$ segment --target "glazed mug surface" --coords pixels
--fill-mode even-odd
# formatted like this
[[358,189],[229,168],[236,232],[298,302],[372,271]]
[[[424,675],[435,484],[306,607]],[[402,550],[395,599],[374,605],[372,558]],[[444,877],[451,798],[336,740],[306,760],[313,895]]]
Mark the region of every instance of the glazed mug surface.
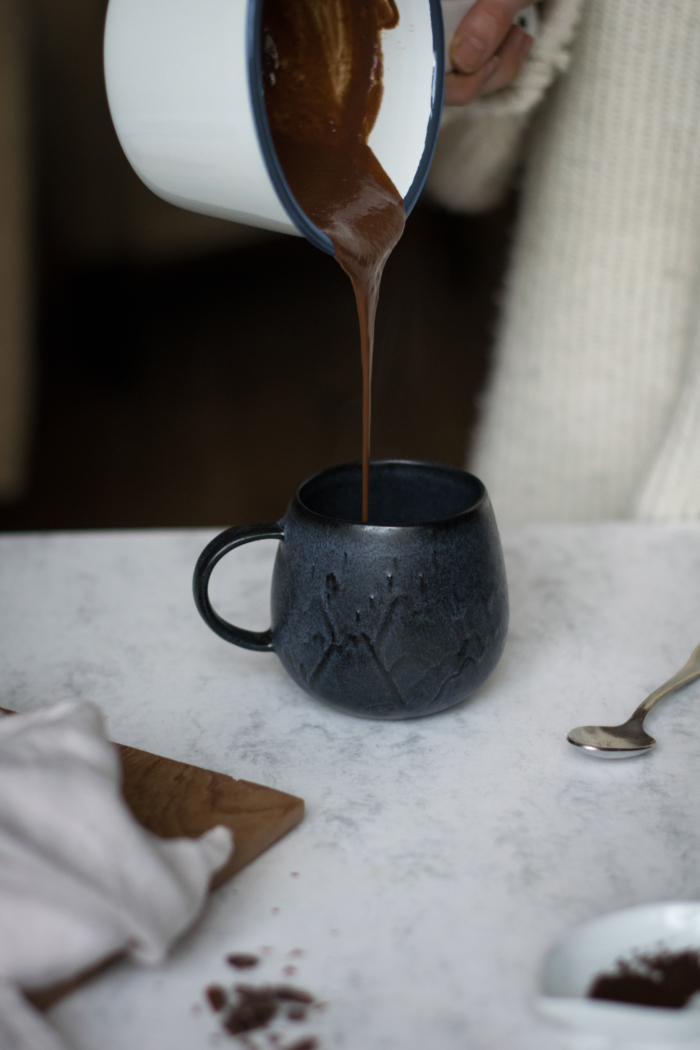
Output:
[[[453,467],[412,461],[373,461],[370,472],[370,524],[361,523],[361,465],[346,464],[327,469],[304,482],[297,490],[282,521],[230,528],[213,540],[201,554],[194,573],[194,599],[204,620],[221,638],[248,649],[276,653],[293,679],[310,694],[345,712],[377,719],[401,719],[434,713],[458,703],[480,686],[496,666],[504,646],[509,621],[505,570],[498,531],[488,495],[480,479]],[[228,552],[245,543],[264,538],[280,539],[273,575],[271,598],[272,628],[254,633],[225,622],[212,608],[207,591],[213,566]]]

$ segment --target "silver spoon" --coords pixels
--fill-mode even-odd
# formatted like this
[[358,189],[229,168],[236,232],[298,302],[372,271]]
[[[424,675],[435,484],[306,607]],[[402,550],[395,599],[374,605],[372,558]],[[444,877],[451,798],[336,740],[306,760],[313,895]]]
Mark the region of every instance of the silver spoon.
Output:
[[628,721],[619,726],[581,726],[574,729],[567,736],[568,741],[592,756],[610,759],[632,757],[646,752],[652,749],[656,743],[655,739],[643,731],[644,718],[654,705],[665,696],[679,689],[700,676],[700,645],[698,645],[688,661],[680,671],[650,694],[638,707]]

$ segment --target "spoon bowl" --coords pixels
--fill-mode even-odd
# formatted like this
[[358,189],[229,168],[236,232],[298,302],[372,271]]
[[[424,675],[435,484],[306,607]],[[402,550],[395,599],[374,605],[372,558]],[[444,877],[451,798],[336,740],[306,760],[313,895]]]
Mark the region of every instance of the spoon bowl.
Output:
[[655,747],[656,741],[643,730],[641,720],[632,719],[619,726],[581,726],[574,729],[566,736],[570,743],[597,757],[612,759],[631,757],[643,754]]

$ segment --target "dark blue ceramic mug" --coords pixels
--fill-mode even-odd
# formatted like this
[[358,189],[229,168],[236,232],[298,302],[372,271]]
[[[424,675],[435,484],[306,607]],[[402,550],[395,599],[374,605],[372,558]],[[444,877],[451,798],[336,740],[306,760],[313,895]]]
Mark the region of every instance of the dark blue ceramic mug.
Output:
[[[227,529],[205,548],[194,571],[194,599],[204,620],[222,639],[260,652],[275,652],[293,679],[309,693],[342,711],[371,718],[398,719],[432,714],[460,702],[482,684],[495,667],[504,647],[508,622],[507,586],[501,546],[491,503],[481,480],[463,471],[443,465],[410,461],[373,461],[370,473],[371,524],[361,523],[361,464],[337,465],[310,478],[298,488],[282,521]],[[212,608],[207,591],[213,566],[228,552],[255,539],[280,539],[272,583],[272,629],[254,633],[225,622]]]

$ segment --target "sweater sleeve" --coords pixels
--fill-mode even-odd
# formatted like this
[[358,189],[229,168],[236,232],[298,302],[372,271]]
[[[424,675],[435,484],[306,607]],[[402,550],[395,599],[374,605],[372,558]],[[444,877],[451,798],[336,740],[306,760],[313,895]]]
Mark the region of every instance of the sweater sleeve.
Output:
[[651,468],[638,494],[632,516],[639,520],[676,522],[686,520],[699,521],[700,515],[700,328],[696,333],[691,350],[686,377],[675,409],[670,419],[665,439],[658,450]]
[[567,67],[579,17],[585,0],[544,0],[541,6],[541,28],[530,55],[516,81],[494,94],[477,99],[466,107],[445,108],[438,144],[427,184],[428,196],[450,210],[469,212],[483,211],[497,204],[506,191],[520,158],[527,128],[532,115],[552,83]]

